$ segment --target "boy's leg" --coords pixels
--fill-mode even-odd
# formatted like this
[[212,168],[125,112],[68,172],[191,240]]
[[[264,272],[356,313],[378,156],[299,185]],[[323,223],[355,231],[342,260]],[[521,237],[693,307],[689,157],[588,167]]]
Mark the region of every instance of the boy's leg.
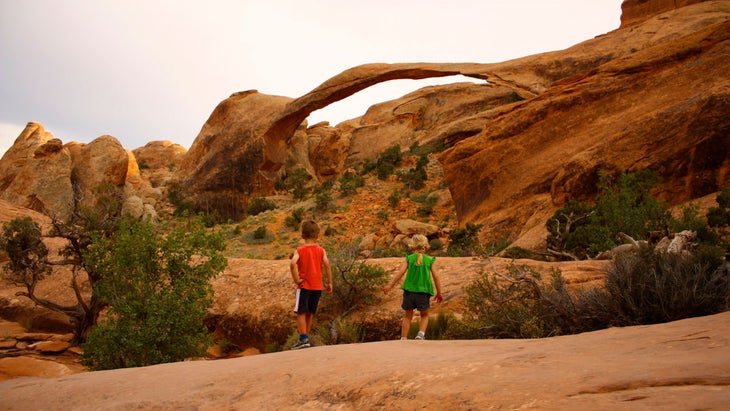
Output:
[[411,324],[414,311],[412,310],[405,310],[404,312],[404,316],[402,320],[402,323],[401,338],[407,338],[408,334]]
[[297,329],[300,335],[301,334],[308,334],[307,323],[307,314],[309,314],[304,312],[301,312],[297,313]]
[[305,328],[306,332],[303,334],[305,334],[309,335],[312,327],[314,314],[312,313],[305,313]]

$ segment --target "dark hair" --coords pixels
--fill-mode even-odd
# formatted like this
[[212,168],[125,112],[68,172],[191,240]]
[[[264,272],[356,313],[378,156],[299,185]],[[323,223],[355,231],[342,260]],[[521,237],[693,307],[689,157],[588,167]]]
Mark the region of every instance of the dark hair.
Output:
[[305,239],[317,239],[320,229],[316,222],[312,220],[307,220],[302,223],[302,237]]

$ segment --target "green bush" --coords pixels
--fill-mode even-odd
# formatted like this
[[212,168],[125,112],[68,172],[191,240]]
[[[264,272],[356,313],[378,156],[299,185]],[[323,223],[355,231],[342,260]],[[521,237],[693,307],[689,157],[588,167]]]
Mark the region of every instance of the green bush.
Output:
[[[448,332],[449,328],[454,321],[456,321],[454,315],[450,313],[446,313],[440,310],[436,316],[430,315],[426,334],[426,338],[430,340],[439,340],[448,339]],[[415,338],[419,330],[420,324],[415,322],[411,324],[408,333],[408,338],[411,339]]]
[[325,191],[316,194],[315,199],[315,209],[321,212],[325,212],[333,208],[332,196],[331,191]]
[[251,200],[247,209],[247,215],[257,215],[263,212],[276,209],[276,204],[273,202],[263,197],[255,197],[251,199]]
[[96,237],[86,253],[86,265],[102,276],[97,283],[97,290],[100,297],[109,304],[109,313],[89,334],[82,358],[84,364],[96,370],[144,366],[168,362],[181,361],[187,358],[203,355],[212,340],[203,320],[212,301],[213,292],[210,280],[224,269],[227,263],[221,252],[226,246],[222,235],[208,233],[199,222],[181,225],[166,235],[149,223],[124,221],[112,237]]
[[618,233],[624,233],[636,239],[648,239],[651,232],[666,232],[671,218],[668,208],[650,195],[650,188],[658,182],[658,174],[647,170],[634,173],[621,173],[616,176],[602,175],[598,186],[599,192],[595,200],[595,206],[571,200],[545,223],[549,232],[548,247],[564,255],[582,259],[613,248],[620,244]]
[[265,239],[267,237],[268,233],[266,226],[259,226],[253,233],[253,238],[257,240]]
[[607,294],[599,290],[588,290],[569,294],[562,274],[558,271],[553,272],[550,283],[541,282],[540,274],[529,268],[512,264],[506,274],[482,272],[479,277],[465,287],[465,313],[463,319],[450,321],[445,334],[448,338],[536,338],[589,331],[608,327],[613,319]]
[[342,316],[338,316],[328,324],[324,324],[318,327],[313,330],[314,338],[322,344],[328,345],[359,343],[364,341],[364,329],[360,326],[351,322]]
[[478,237],[479,232],[483,226],[482,224],[465,223],[467,224],[463,227],[455,229],[450,233],[450,239],[447,251],[447,256],[471,256],[479,253],[481,248]]
[[621,254],[614,258],[612,269],[607,274],[606,289],[617,310],[616,315],[624,325],[662,323],[691,317],[707,315],[727,310],[730,296],[730,278],[726,272],[718,269],[722,263],[722,250],[716,247],[703,248],[691,255],[658,251],[648,247],[641,247],[635,254]]
[[394,173],[395,169],[402,164],[402,154],[399,145],[393,145],[384,152],[379,155],[376,164],[377,175],[380,180],[384,180]]
[[365,182],[363,177],[352,172],[348,170],[342,176],[339,181],[340,183],[340,192],[343,197],[356,194],[357,189],[364,186]]
[[299,230],[302,221],[306,210],[302,207],[298,207],[292,211],[291,215],[285,218],[285,224],[290,227],[294,230]]
[[332,297],[334,308],[340,315],[354,309],[371,303],[376,300],[379,290],[388,280],[389,274],[383,267],[367,264],[359,255],[359,246],[355,243],[350,244],[341,244],[327,252],[333,272],[333,280],[334,284]]
[[388,202],[391,207],[393,208],[397,207],[399,203],[401,198],[400,191],[398,190],[394,190],[390,195],[388,198]]

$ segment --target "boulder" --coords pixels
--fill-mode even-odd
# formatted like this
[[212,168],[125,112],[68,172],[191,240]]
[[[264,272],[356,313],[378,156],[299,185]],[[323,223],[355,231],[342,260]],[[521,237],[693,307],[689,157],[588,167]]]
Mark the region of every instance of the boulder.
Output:
[[407,236],[411,236],[417,234],[421,234],[427,237],[431,237],[437,235],[440,231],[439,227],[434,225],[420,222],[414,220],[406,219],[395,221],[395,228],[398,232]]

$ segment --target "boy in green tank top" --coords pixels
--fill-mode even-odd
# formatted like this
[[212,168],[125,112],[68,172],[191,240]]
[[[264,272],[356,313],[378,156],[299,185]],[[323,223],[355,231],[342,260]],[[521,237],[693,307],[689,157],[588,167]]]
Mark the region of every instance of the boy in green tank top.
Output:
[[440,282],[435,265],[436,258],[425,254],[429,247],[428,239],[424,235],[416,234],[411,240],[410,248],[414,253],[407,256],[400,268],[398,273],[383,289],[384,294],[388,294],[395,284],[407,273],[403,286],[403,298],[402,307],[404,311],[404,316],[402,320],[401,340],[406,340],[413,316],[414,310],[418,309],[420,316],[419,331],[415,339],[424,340],[428,324],[430,299],[434,294],[434,284],[435,286],[435,300],[438,304],[443,301]]

